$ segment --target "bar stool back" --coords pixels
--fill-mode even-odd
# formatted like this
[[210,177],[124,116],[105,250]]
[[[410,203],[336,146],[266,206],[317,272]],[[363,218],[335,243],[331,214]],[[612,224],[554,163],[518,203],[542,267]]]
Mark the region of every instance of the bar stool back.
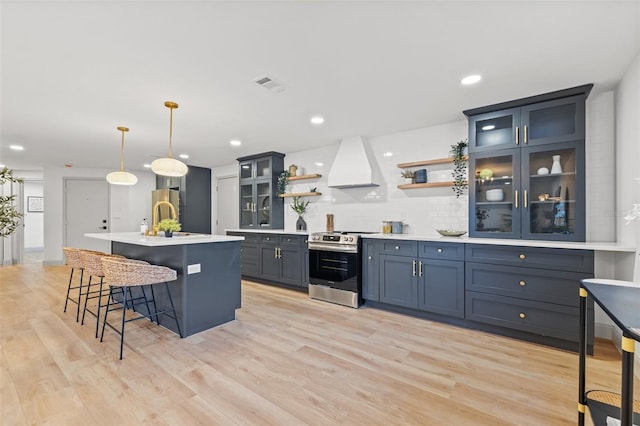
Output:
[[[142,302],[138,302],[134,299],[127,300],[131,287],[139,287],[147,306],[149,318],[156,317],[156,322],[160,324],[160,315],[165,315],[175,320],[179,336],[183,337],[168,283],[177,279],[177,272],[172,269],[162,266],[126,262],[116,259],[103,257],[101,260],[106,280],[110,290],[101,333],[101,340],[103,342],[105,327],[108,326],[120,335],[120,359],[123,359],[123,351],[125,328],[125,323],[148,317],[144,315],[126,319],[126,307],[134,307]],[[164,283],[170,306],[158,311],[153,290],[153,285]],[[108,313],[122,308],[122,316],[120,330],[107,322]],[[112,307],[113,293],[121,289],[123,300],[119,307]],[[147,298],[144,289],[145,285],[151,288],[151,299]],[[149,304],[153,304],[153,310],[149,309]]]

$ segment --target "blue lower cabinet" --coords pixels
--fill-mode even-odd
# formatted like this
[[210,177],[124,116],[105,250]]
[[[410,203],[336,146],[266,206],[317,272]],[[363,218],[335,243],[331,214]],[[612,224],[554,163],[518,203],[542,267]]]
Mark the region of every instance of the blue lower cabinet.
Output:
[[464,297],[465,293],[464,280],[465,275],[464,262],[433,259],[419,259],[418,309],[459,318],[464,318],[465,312]]
[[418,284],[417,269],[417,259],[413,257],[385,255],[380,255],[379,271],[380,277],[380,302],[388,303],[394,305],[414,308],[418,308],[418,295],[417,288]]
[[364,240],[362,248],[362,279],[363,297],[365,300],[376,301],[376,302],[380,301],[378,265],[379,265],[378,254],[378,243],[374,240]]

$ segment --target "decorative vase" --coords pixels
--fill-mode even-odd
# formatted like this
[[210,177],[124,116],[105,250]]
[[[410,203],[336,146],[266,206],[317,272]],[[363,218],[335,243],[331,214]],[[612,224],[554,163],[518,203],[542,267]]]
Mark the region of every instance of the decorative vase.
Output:
[[173,236],[173,231],[164,231],[165,237],[170,238]]
[[303,231],[307,230],[307,225],[302,216],[299,216],[296,222],[296,231]]
[[405,177],[404,179],[404,183],[407,184],[412,184],[414,183],[414,179],[410,177]]
[[553,155],[552,157],[553,161],[550,173],[553,174],[559,174],[563,172],[562,167],[560,161],[560,155]]

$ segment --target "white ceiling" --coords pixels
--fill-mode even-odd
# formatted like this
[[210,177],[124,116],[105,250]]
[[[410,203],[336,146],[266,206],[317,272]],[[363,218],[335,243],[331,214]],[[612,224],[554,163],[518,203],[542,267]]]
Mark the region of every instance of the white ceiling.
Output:
[[[293,152],[338,142],[341,138],[354,135],[372,136],[393,133],[463,119],[462,110],[594,82],[594,94],[613,88],[640,50],[640,1],[228,1],[1,1],[1,163],[15,169],[72,166],[119,168],[120,136],[116,126],[129,126],[125,144],[125,169],[138,170],[155,155],[165,156],[168,150],[169,112],[163,102],[170,99],[181,105],[174,113],[174,154],[189,153],[189,164],[211,167],[233,163],[237,157],[271,150]],[[272,93],[251,81],[266,74],[288,86],[283,93]],[[484,75],[480,84],[464,88],[458,81],[470,72]],[[314,114],[323,114],[327,120],[323,127],[310,126],[309,117]],[[244,141],[241,148],[231,148],[228,142],[235,137]],[[8,150],[11,143],[25,146],[21,153]]]

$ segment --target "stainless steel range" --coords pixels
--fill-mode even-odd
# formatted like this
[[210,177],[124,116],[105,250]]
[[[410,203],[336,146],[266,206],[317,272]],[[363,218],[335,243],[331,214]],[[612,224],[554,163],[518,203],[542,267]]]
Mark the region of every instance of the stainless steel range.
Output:
[[355,308],[360,306],[362,300],[361,261],[361,232],[321,232],[311,234],[309,240],[309,297]]

